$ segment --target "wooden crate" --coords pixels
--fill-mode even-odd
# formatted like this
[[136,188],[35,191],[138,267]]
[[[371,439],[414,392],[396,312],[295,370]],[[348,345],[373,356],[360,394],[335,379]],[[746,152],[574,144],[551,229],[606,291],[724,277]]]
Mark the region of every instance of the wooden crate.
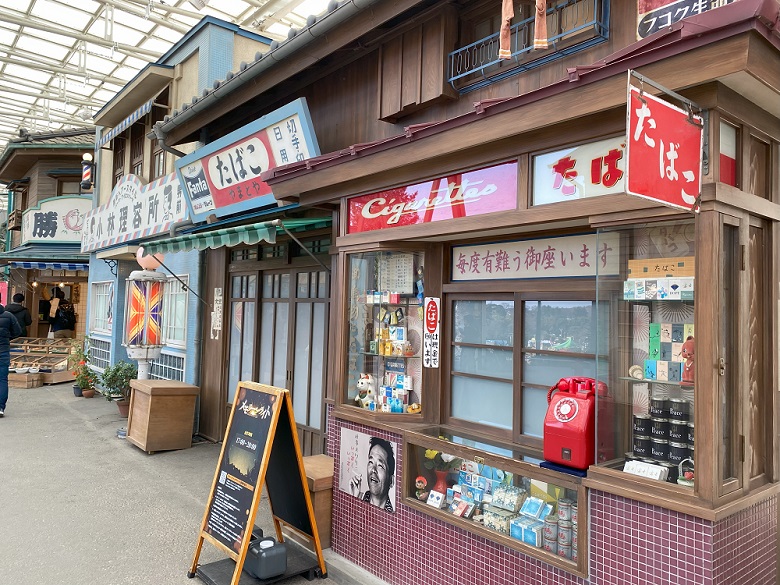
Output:
[[131,380],[131,395],[126,440],[149,453],[166,450],[191,448],[196,400],[200,390],[199,387],[175,381],[163,380]]
[[9,373],[9,387],[18,388],[26,388],[24,389],[34,388],[42,386],[42,377],[40,373],[34,374],[27,374]]

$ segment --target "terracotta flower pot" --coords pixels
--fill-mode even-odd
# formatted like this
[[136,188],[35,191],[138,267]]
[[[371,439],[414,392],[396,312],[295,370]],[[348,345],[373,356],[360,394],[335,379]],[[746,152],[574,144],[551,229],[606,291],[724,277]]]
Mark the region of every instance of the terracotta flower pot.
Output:
[[95,389],[82,389],[82,396],[85,398],[90,398],[94,397],[95,393]]
[[130,400],[118,400],[116,402],[119,412],[120,417],[124,418],[128,418],[129,414],[129,410]]

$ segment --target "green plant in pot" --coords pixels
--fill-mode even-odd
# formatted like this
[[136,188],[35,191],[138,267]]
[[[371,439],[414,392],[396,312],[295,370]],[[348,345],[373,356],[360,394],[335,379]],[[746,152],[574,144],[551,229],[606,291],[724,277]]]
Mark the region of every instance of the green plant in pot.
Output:
[[99,379],[99,374],[90,367],[89,342],[89,336],[81,340],[74,340],[72,352],[68,359],[69,365],[73,372],[75,380],[74,389],[74,394],[78,397],[93,397],[95,386]]
[[131,393],[130,381],[137,378],[137,366],[127,361],[119,361],[113,365],[106,367],[101,376],[101,384],[103,388],[103,395],[108,400],[117,402],[121,416],[127,416],[127,409],[129,405],[130,391]]

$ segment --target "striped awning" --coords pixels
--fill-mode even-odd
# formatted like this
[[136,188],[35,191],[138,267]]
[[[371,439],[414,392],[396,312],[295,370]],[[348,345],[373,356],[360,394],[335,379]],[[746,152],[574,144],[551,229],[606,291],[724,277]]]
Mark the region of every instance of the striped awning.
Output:
[[8,263],[11,268],[24,269],[53,270],[69,270],[73,271],[80,270],[88,270],[90,265],[83,263],[58,263],[36,262],[13,262],[13,261]]
[[211,249],[222,247],[229,247],[244,244],[250,245],[265,241],[272,243],[276,243],[276,225],[275,221],[269,221],[214,230],[200,233],[183,235],[151,242],[146,242],[142,244],[146,255],[158,253],[173,253],[182,251]]
[[151,111],[154,101],[154,97],[146,102],[116,126],[99,139],[96,145],[98,149],[107,143],[134,123],[143,116]]

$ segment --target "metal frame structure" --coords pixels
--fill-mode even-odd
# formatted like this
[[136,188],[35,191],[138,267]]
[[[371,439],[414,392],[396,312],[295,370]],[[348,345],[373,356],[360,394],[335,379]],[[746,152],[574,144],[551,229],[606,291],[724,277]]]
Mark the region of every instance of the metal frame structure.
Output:
[[177,0],[12,0],[5,0],[0,7],[0,157],[9,140],[30,134],[92,125],[92,117],[148,63],[156,61],[205,16],[213,16],[274,40],[285,40],[290,27],[303,28],[309,15],[325,12],[328,0]]

